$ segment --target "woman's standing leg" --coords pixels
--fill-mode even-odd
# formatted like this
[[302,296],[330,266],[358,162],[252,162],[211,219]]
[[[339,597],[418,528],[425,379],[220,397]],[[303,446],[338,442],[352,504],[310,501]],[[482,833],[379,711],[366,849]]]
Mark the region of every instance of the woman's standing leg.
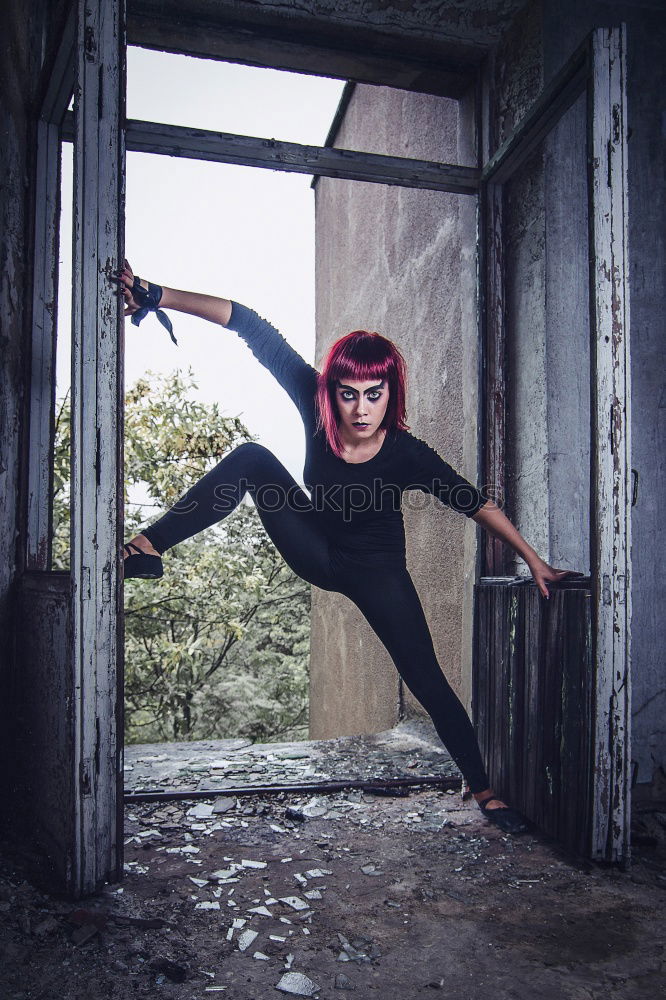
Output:
[[317,521],[317,516],[310,498],[271,451],[258,443],[247,442],[234,449],[188,491],[173,507],[141,533],[161,555],[169,548],[227,517],[240,503],[246,493],[250,493],[260,518],[269,536],[284,559],[297,575],[323,589],[330,589],[331,583],[329,544]]
[[439,736],[467,781],[472,792],[479,793],[488,789],[489,783],[474,730],[466,711],[447,681],[437,661],[432,639],[421,603],[409,572],[405,569],[383,571],[380,585],[368,585],[368,579],[364,577],[364,586],[355,583],[343,591],[359,608],[386,648],[404,682],[431,717]]

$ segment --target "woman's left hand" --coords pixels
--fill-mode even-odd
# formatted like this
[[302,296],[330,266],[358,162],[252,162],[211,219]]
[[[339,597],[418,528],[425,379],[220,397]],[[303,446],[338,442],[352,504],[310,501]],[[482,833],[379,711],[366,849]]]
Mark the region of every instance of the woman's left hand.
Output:
[[585,574],[576,571],[553,568],[542,559],[538,558],[527,563],[533,578],[543,596],[549,599],[548,583],[558,582],[567,577],[581,577]]

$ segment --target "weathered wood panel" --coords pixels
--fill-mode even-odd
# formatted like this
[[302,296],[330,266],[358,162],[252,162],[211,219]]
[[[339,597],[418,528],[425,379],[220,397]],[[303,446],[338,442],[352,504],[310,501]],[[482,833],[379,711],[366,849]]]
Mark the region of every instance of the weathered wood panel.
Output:
[[60,146],[58,125],[41,119],[37,125],[37,145],[31,359],[30,380],[30,412],[28,454],[28,488],[26,546],[26,565],[28,569],[45,570],[50,567],[50,557],[52,494],[52,453],[54,426],[57,277],[58,243],[60,201]]
[[[482,422],[484,483],[488,496],[503,506],[506,482],[506,333],[503,228],[503,188],[491,182],[483,185],[481,194],[482,206],[482,238],[484,249],[484,290],[482,396],[483,417]],[[507,567],[507,551],[501,541],[488,533],[485,540],[483,575],[503,576]]]
[[591,589],[579,583],[552,587],[550,601],[544,601],[533,582],[483,581],[476,587],[476,628],[473,710],[479,741],[493,787],[544,831],[577,855],[590,856],[593,819],[591,796],[594,758],[592,713],[595,678],[592,656]]
[[17,657],[21,681],[15,696],[16,767],[15,812],[18,828],[13,833],[23,836],[23,845],[30,848],[32,876],[56,892],[71,891],[76,866],[75,847],[75,815],[73,809],[62,806],[73,801],[76,775],[72,752],[75,736],[74,682],[72,671],[71,579],[68,573],[27,572],[21,577],[16,610],[21,626],[18,632]]
[[72,549],[74,657],[76,720],[76,857],[75,891],[82,895],[96,890],[104,880],[120,878],[122,842],[118,805],[121,778],[121,715],[122,679],[117,668],[122,651],[120,625],[119,539],[122,525],[121,450],[122,418],[122,326],[118,298],[108,277],[122,260],[122,218],[124,206],[124,153],[119,132],[124,116],[124,37],[122,0],[80,0],[78,5],[77,46],[78,61],[75,94],[73,318],[72,345]]
[[630,783],[630,707],[631,529],[630,506],[631,487],[629,302],[628,297],[626,61],[625,29],[599,29],[593,33],[593,75],[589,106],[589,156],[592,197],[591,278],[593,317],[593,484],[595,535],[593,543],[593,572],[597,582],[595,590],[595,627],[597,676],[595,729],[595,801],[594,856],[621,861],[629,855]]

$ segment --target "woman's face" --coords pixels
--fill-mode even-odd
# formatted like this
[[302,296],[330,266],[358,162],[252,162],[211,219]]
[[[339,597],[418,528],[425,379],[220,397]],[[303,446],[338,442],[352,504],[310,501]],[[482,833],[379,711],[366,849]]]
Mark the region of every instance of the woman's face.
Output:
[[336,384],[335,397],[341,422],[340,430],[344,430],[346,439],[359,441],[370,438],[378,431],[385,414],[389,399],[389,388],[387,379],[376,378],[366,381],[359,381],[347,379],[338,380]]

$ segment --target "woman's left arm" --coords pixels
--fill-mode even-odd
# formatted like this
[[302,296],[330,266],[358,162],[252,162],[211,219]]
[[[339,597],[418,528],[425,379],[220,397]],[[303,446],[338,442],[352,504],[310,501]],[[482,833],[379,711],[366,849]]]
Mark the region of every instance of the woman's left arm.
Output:
[[558,582],[565,577],[584,575],[570,570],[556,569],[547,564],[525,540],[512,523],[493,501],[487,501],[471,518],[486,529],[489,533],[510,545],[518,555],[524,559],[528,566],[534,580],[543,596],[549,598],[549,593],[546,585],[550,582]]

